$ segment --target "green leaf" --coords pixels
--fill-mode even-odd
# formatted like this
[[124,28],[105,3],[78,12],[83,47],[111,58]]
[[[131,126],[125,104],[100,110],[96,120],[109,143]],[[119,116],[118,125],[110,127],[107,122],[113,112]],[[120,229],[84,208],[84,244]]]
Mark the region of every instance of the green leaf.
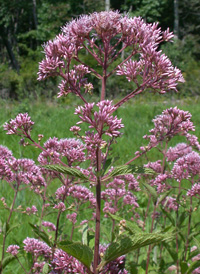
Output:
[[44,263],[46,264],[44,265],[42,270],[42,274],[48,274],[50,270],[49,265],[48,263]]
[[29,223],[29,224],[32,228],[33,229],[35,234],[39,237],[51,247],[52,245],[53,247],[53,244],[50,240],[48,234],[45,232],[40,230],[39,226]]
[[3,264],[2,265],[4,269],[8,264],[16,259],[13,255],[8,255],[10,256],[6,256],[3,260]]
[[61,241],[58,245],[59,249],[60,248],[68,254],[76,258],[77,259],[85,266],[89,269],[93,258],[93,253],[91,249],[87,246],[82,244],[82,243],[67,241]]
[[59,165],[45,165],[44,168],[54,171],[61,173],[66,174],[83,179],[89,181],[89,178],[82,173],[79,169],[73,167],[73,168],[68,167]]
[[200,267],[200,261],[199,260],[197,261],[192,262],[188,268],[187,272],[185,273],[188,274],[189,274],[193,272],[196,268]]
[[104,169],[103,175],[107,173],[109,169],[112,162],[112,161],[111,157],[110,159],[107,159],[105,164]]
[[123,219],[125,218],[122,218],[116,215],[110,214],[112,213],[107,213],[112,219],[117,221],[118,222],[122,222],[123,226],[123,228],[127,231],[132,235],[134,235],[137,233],[143,232],[142,231],[136,223],[125,220]]
[[88,224],[87,223],[83,225],[82,236],[82,242],[84,245],[88,245],[89,241],[88,240]]
[[144,186],[147,190],[149,194],[151,194],[154,204],[156,204],[158,197],[156,190],[151,186],[149,184],[142,182],[142,186],[143,184]]
[[188,268],[188,264],[184,261],[182,262],[180,262],[181,272],[181,274],[185,274],[187,272]]
[[156,244],[162,241],[164,241],[172,239],[172,235],[168,234],[154,233],[138,233],[134,235],[136,236],[130,237],[125,237],[123,238],[118,242],[111,243],[106,250],[106,251],[98,268],[100,270],[108,263],[123,255],[124,255],[136,249],[152,244]]
[[148,168],[144,168],[143,166],[129,165],[121,165],[123,166],[118,166],[114,168],[115,169],[111,171],[111,173],[106,176],[105,174],[105,178],[101,181],[107,180],[111,178],[116,176],[120,176],[130,174],[155,174],[155,173],[152,169]]
[[93,234],[90,233],[92,232],[88,233],[88,239],[89,247],[93,249],[95,244],[95,235]]

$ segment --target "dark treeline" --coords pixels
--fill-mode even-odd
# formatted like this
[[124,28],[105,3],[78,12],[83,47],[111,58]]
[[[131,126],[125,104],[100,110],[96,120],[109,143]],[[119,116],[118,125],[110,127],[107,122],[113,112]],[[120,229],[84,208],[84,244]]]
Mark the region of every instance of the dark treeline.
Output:
[[[128,12],[132,16],[142,16],[146,22],[159,22],[160,27],[164,30],[168,27],[175,33],[174,43],[163,45],[162,49],[170,58],[173,64],[182,70],[186,81],[184,85],[180,86],[181,94],[185,96],[200,95],[200,4],[199,0],[94,0],[25,0],[0,0],[0,58],[1,62],[0,67],[0,97],[5,98],[12,98],[19,99],[27,96],[38,97],[52,97],[56,92],[56,80],[48,80],[38,84],[37,77],[38,63],[43,57],[41,44],[55,37],[60,31],[60,27],[73,18],[77,17],[81,14],[86,14],[107,9],[119,10],[121,12]],[[109,83],[110,94],[121,93],[128,91],[130,87],[126,84],[119,77]]]

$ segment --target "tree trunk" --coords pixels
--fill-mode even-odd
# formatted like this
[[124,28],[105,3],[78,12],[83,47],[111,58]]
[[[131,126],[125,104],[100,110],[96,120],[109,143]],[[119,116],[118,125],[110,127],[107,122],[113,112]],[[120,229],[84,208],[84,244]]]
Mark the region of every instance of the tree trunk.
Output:
[[175,38],[177,38],[178,40],[179,36],[179,0],[174,0],[174,34]]
[[105,0],[105,10],[108,11],[110,10],[110,0]]
[[10,57],[11,64],[13,68],[14,69],[16,70],[19,75],[19,72],[20,68],[18,63],[15,57],[14,53],[12,49],[12,47],[4,28],[1,25],[0,27],[1,37],[4,45],[6,48],[8,53],[9,59]]
[[36,0],[33,0],[33,12],[34,26],[37,31],[37,29],[38,24],[37,19],[36,5]]

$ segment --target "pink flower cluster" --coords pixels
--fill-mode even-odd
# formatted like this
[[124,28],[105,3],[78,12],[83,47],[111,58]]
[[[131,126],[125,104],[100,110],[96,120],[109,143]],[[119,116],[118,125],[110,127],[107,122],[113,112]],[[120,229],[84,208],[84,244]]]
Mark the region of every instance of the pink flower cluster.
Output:
[[168,161],[170,162],[174,161],[183,156],[187,154],[192,152],[192,147],[191,147],[184,143],[180,143],[178,144],[174,147],[170,147],[167,152],[166,154],[167,158]]
[[43,226],[48,228],[50,232],[51,231],[56,231],[56,227],[53,223],[46,221],[42,221],[42,224]]
[[36,192],[38,187],[42,186],[46,186],[46,183],[42,175],[41,169],[37,166],[36,165],[34,161],[30,159],[15,159],[12,155],[12,154],[9,150],[2,146],[0,146],[0,155],[2,155],[0,159],[0,178],[5,180],[9,182],[16,182],[16,181],[21,184],[23,183],[27,185],[31,183],[31,188],[33,188]]
[[176,107],[168,109],[167,109],[162,112],[162,114],[157,116],[153,121],[155,127],[154,128],[150,130],[151,135],[145,135],[144,137],[145,139],[149,139],[150,143],[149,143],[148,147],[152,147],[156,146],[159,142],[169,139],[176,135],[187,135],[188,131],[194,131],[195,129],[193,124],[191,121],[191,115],[188,111],[184,111],[179,109]]
[[7,132],[7,134],[15,134],[20,136],[22,135],[26,135],[24,136],[30,135],[31,130],[34,123],[28,115],[28,113],[24,113],[24,114],[21,113],[17,115],[15,119],[10,121],[9,123],[5,123],[4,126],[4,130],[8,131]]
[[37,239],[33,238],[31,238],[27,237],[23,242],[25,246],[24,245],[24,249],[27,253],[31,253],[37,258],[39,256],[44,256],[45,258],[49,258],[52,252],[51,253],[51,248],[45,243]]
[[167,179],[171,177],[167,174],[160,174],[156,176],[156,178],[151,180],[150,182],[152,186],[156,186],[158,194],[159,193],[163,192],[169,189],[170,188],[166,183]]
[[200,195],[200,183],[195,183],[189,191],[188,189],[187,195],[192,197],[198,195]]
[[116,137],[120,136],[121,133],[118,131],[125,126],[121,123],[121,119],[118,119],[117,116],[113,117],[112,114],[115,110],[116,108],[112,105],[112,101],[107,100],[103,100],[95,105],[99,108],[99,111],[97,111],[93,110],[95,103],[89,103],[84,105],[86,106],[80,106],[75,110],[75,114],[79,115],[81,121],[77,123],[79,124],[85,122],[90,124],[89,128],[93,128],[97,130],[99,139],[104,134],[105,134],[111,137]]
[[162,168],[161,164],[161,160],[159,160],[155,162],[149,162],[149,163],[144,165],[144,167],[153,169],[156,173],[161,173]]
[[123,201],[123,205],[131,205],[133,210],[139,206],[137,202],[137,198],[129,191],[126,190],[126,185],[124,180],[118,178],[114,178],[114,179],[112,182],[108,183],[105,190],[103,192],[102,190],[101,196],[102,198],[105,202],[103,210],[105,213],[108,212],[115,214],[119,209],[119,203],[121,199]]
[[79,201],[85,202],[90,201],[91,205],[95,206],[96,204],[96,200],[94,196],[93,192],[92,192],[87,188],[84,186],[79,185],[75,185],[71,187],[70,186],[68,193],[68,195],[78,200]]
[[60,211],[64,212],[66,209],[66,207],[64,203],[62,202],[57,203],[59,204],[54,204],[56,205],[52,208],[57,209]]
[[84,267],[78,260],[73,257],[68,255],[67,253],[60,249],[56,249],[55,253],[54,254],[54,258],[52,262],[51,261],[51,265],[53,269],[53,273],[58,274],[69,274],[73,273],[80,274],[85,274],[86,272],[85,268]]
[[154,47],[149,46],[149,47],[141,49],[140,57],[139,61],[131,60],[119,67],[117,73],[119,75],[125,75],[128,81],[134,81],[138,86],[138,76],[143,81],[142,88],[150,88],[160,93],[165,93],[173,88],[176,92],[177,91],[176,87],[179,82],[184,82],[184,80],[180,70],[173,67],[171,62],[165,54],[161,54],[161,51],[156,51]]
[[188,179],[195,176],[196,175],[200,175],[200,168],[199,170],[200,164],[200,155],[196,152],[192,151],[192,152],[178,159],[174,164],[174,166],[172,170],[172,173],[174,177],[175,178],[179,181],[182,179]]
[[73,212],[75,213],[69,214],[67,214],[66,218],[71,222],[74,224],[77,222],[77,213]]
[[48,163],[55,164],[59,163],[59,160],[66,156],[68,163],[70,166],[75,162],[81,162],[85,161],[85,152],[84,154],[85,147],[83,143],[79,140],[74,138],[62,139],[58,140],[58,138],[54,137],[49,139],[44,143],[44,147],[46,151],[41,152],[38,158],[38,161],[43,165],[50,164]]
[[9,245],[6,252],[12,254],[14,256],[16,256],[18,254],[20,247],[17,245]]
[[186,138],[190,145],[190,146],[194,146],[196,149],[200,151],[200,144],[197,137],[194,135],[192,135],[188,133],[187,135],[186,133]]
[[36,206],[33,205],[30,209],[30,207],[27,207],[25,213],[29,215],[32,214],[36,214],[38,211],[36,207]]
[[[45,59],[39,65],[38,79],[42,80],[50,76],[60,75],[63,79],[59,87],[60,88],[59,97],[68,94],[69,92],[80,93],[80,89],[87,81],[83,76],[91,71],[99,77],[97,72],[81,62],[78,57],[78,51],[84,48],[90,53],[100,66],[103,66],[102,56],[105,55],[107,59],[106,62],[110,64],[119,56],[115,48],[122,42],[124,49],[129,46],[132,46],[133,50],[130,57],[139,53],[139,61],[128,60],[127,62],[118,68],[117,75],[125,75],[129,81],[132,80],[138,85],[137,76],[141,77],[144,84],[143,89],[147,87],[163,93],[171,89],[176,89],[177,82],[184,82],[181,71],[173,67],[169,59],[160,51],[158,51],[158,47],[161,42],[171,40],[173,34],[169,32],[169,29],[163,32],[158,28],[158,24],[146,24],[142,18],[138,17],[131,18],[127,15],[121,15],[117,12],[112,11],[104,12],[81,16],[77,19],[73,20],[62,28],[62,33],[57,36],[53,41],[49,41],[44,47]],[[74,59],[82,64],[73,67],[75,69],[69,69],[72,59]],[[100,39],[105,46],[105,50],[101,49],[101,43],[97,43]],[[111,40],[116,42],[111,44]]]
[[[197,256],[192,256],[194,257],[190,256],[192,257],[192,261],[192,262],[199,261],[200,259],[200,254],[195,255]],[[193,272],[192,270],[192,274],[200,274],[200,267],[197,267]],[[192,253],[197,251],[197,247],[196,246],[192,246],[194,247],[191,247],[191,255],[192,255]]]

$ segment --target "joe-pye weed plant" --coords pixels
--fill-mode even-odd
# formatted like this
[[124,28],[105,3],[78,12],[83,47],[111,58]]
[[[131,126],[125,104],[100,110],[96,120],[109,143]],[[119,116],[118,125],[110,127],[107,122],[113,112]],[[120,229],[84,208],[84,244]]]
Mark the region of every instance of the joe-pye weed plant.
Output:
[[[199,258],[198,221],[192,217],[198,210],[200,189],[199,178],[200,168],[199,143],[197,137],[189,132],[195,130],[191,118],[191,114],[176,107],[165,110],[153,120],[154,128],[144,137],[147,141],[128,162],[121,166],[116,166],[111,154],[112,146],[122,134],[123,123],[115,114],[116,110],[132,98],[147,89],[162,94],[176,89],[178,82],[184,82],[181,72],[171,64],[170,60],[159,49],[160,44],[173,38],[173,34],[168,30],[163,32],[156,24],[147,24],[139,17],[131,18],[127,15],[121,15],[117,12],[110,11],[85,15],[66,24],[58,36],[44,45],[45,58],[39,65],[38,81],[51,77],[60,77],[58,98],[72,93],[84,102],[74,110],[80,120],[70,129],[74,134],[74,138],[59,139],[55,137],[49,139],[43,144],[43,134],[38,134],[38,140],[34,140],[31,134],[34,123],[27,113],[21,114],[3,126],[8,133],[20,136],[22,145],[32,145],[41,150],[37,165],[32,159],[16,159],[8,149],[0,146],[0,176],[11,187],[14,199],[11,205],[7,205],[6,197],[1,198],[1,208],[8,213],[6,219],[2,221],[2,251],[0,268],[2,273],[6,270],[10,262],[16,259],[20,266],[20,273],[88,273],[92,274],[105,273],[115,274],[136,273],[166,273],[171,270],[177,273],[199,273]],[[133,84],[133,90],[115,104],[105,98],[109,91],[106,87],[108,78],[117,76],[124,77]],[[29,223],[36,237],[27,236],[22,243],[15,239],[9,238],[15,228],[12,222],[12,217],[16,212],[32,216],[38,221]],[[19,193],[25,189],[29,190],[41,200],[41,208],[31,205],[15,206]],[[93,86],[90,80],[96,77],[101,85],[100,102],[91,102]],[[182,136],[183,142],[171,148],[170,141],[177,136]],[[159,159],[153,163],[150,159],[152,150],[158,150]],[[142,166],[137,166],[132,163],[141,156],[146,163]],[[93,67],[87,63],[87,58],[81,59],[85,53],[93,59]],[[82,236],[79,242],[73,236],[79,232]],[[101,232],[105,223],[108,231],[105,235]],[[57,190],[52,193],[52,185],[57,186]],[[14,244],[8,246],[8,244],[12,239]],[[134,254],[128,256],[125,262],[125,254]],[[125,58],[121,59],[123,51]],[[89,103],[86,98],[91,98]]]

